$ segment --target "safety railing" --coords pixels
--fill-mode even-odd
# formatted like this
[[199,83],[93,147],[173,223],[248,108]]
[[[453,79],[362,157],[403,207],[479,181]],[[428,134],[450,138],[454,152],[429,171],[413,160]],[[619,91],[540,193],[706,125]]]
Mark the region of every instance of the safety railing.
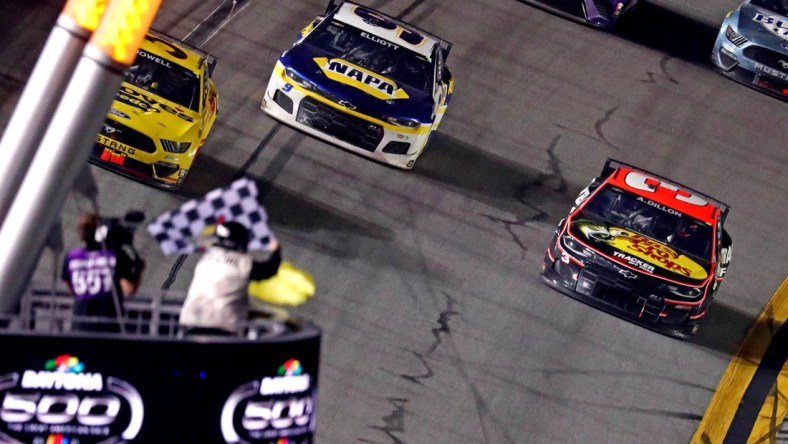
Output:
[[[109,327],[117,329],[114,333],[123,337],[144,336],[163,338],[175,338],[184,336],[184,331],[179,325],[179,316],[185,294],[174,291],[162,291],[154,295],[142,294],[127,298],[123,302],[123,315],[117,318],[85,316],[78,316],[73,314],[74,297],[65,291],[54,289],[31,288],[22,299],[22,304],[19,315],[0,315],[0,326],[8,330],[31,331],[44,334],[75,333],[82,331],[106,331]],[[242,336],[250,340],[260,340],[298,331],[303,327],[301,321],[291,317],[286,311],[252,300],[250,304],[250,320],[239,326]]]

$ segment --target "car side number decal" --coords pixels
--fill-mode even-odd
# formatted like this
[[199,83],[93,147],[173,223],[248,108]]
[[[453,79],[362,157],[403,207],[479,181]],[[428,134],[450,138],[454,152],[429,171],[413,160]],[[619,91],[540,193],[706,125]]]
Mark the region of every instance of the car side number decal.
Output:
[[625,183],[631,187],[636,189],[653,193],[659,188],[664,188],[675,192],[675,199],[682,202],[698,206],[704,206],[708,204],[707,200],[680,189],[674,185],[665,182],[661,182],[656,179],[638,172],[633,171],[628,173],[625,179]]
[[362,7],[353,7],[353,13],[362,19],[366,23],[372,26],[380,27],[392,31],[396,30],[399,38],[410,45],[416,46],[422,44],[425,40],[423,36],[400,26],[387,18],[375,12]]
[[145,39],[154,43],[160,43],[168,48],[167,52],[174,57],[180,59],[187,59],[187,55],[184,51],[170,43],[166,41],[155,36],[150,35],[146,35]]

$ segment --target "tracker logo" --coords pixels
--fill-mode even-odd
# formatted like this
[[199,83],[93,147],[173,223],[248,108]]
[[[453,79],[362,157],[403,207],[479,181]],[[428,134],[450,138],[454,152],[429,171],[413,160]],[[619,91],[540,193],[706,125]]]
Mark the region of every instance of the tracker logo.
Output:
[[623,259],[625,261],[630,265],[637,267],[651,273],[655,272],[655,267],[652,265],[642,260],[619,251],[614,251],[613,255],[617,258]]
[[775,15],[769,15],[757,12],[753,18],[753,21],[760,23],[765,29],[783,39],[788,40],[788,21],[783,17]]
[[224,439],[229,443],[253,443],[312,436],[315,425],[316,397],[311,385],[310,375],[304,373],[303,368],[298,360],[291,359],[279,366],[276,377],[264,377],[259,381],[253,381],[240,386],[230,394],[222,410],[221,421],[221,428]]
[[0,376],[0,437],[10,437],[15,442],[45,442],[44,439],[61,436],[66,443],[70,439],[81,444],[117,442],[134,439],[142,426],[144,411],[142,400],[137,390],[125,381],[95,372],[85,372],[85,365],[75,356],[61,355],[46,362],[43,370],[28,369],[20,373],[13,373]]

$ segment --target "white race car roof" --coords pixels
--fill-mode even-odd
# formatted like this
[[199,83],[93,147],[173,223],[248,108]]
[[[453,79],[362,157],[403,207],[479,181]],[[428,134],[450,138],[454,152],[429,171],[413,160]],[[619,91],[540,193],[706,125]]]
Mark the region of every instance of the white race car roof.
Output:
[[[432,60],[432,52],[434,47],[439,44],[439,41],[429,35],[375,10],[351,3],[343,3],[333,18],[342,22],[385,39],[388,41],[411,50],[423,56],[429,60]],[[380,26],[375,26],[368,23],[356,11],[356,7],[365,14],[370,14],[387,19],[397,25],[395,28],[390,30]],[[404,40],[400,36],[402,32],[403,25],[411,33],[422,37],[421,43],[415,45]]]

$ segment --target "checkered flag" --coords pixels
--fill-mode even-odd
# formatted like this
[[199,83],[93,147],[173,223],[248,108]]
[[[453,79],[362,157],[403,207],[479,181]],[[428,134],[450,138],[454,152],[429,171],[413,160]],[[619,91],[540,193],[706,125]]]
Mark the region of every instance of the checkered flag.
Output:
[[189,254],[199,249],[197,238],[204,236],[207,228],[220,222],[239,222],[248,228],[250,235],[248,250],[268,250],[275,237],[268,227],[266,211],[257,201],[258,191],[255,183],[246,177],[235,181],[228,186],[210,191],[203,197],[188,201],[176,210],[164,213],[148,224],[147,230],[157,241],[165,255],[178,254]]

